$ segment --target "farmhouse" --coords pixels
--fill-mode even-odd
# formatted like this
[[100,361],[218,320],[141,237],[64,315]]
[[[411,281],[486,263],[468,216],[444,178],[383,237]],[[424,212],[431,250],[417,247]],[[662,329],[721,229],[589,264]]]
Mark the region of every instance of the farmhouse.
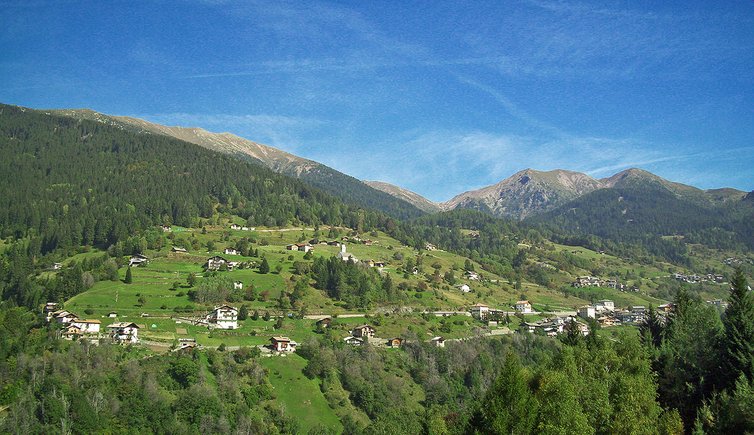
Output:
[[230,227],[232,230],[240,230],[243,228],[240,225],[236,224],[231,224]]
[[274,336],[270,338],[272,350],[278,352],[295,352],[297,343],[293,341],[288,337],[278,336],[276,337]]
[[52,319],[53,314],[57,309],[58,305],[57,303],[49,302],[50,303],[46,303],[44,308],[43,309],[43,313],[45,314],[47,322],[48,322]]
[[357,337],[349,336],[344,338],[344,342],[347,344],[354,346],[360,346],[364,344],[365,340],[361,338]]
[[70,322],[70,325],[76,327],[80,329],[81,333],[88,334],[95,334],[100,332],[100,328],[101,322],[98,320],[89,320],[75,319]]
[[471,289],[467,284],[459,284],[461,285],[456,285],[456,289],[457,288],[463,293],[468,293],[472,290]]
[[186,253],[187,251],[185,248],[173,246],[171,250],[172,252],[177,253]]
[[226,255],[239,255],[238,251],[234,248],[230,247],[226,247],[223,252]]
[[148,262],[148,258],[145,256],[140,254],[136,254],[136,255],[131,256],[129,260],[129,267],[137,267],[142,265],[146,265]]
[[167,225],[162,225],[161,228],[163,232],[172,232],[172,230],[171,226]]
[[52,268],[52,270],[61,270],[62,268],[62,263],[53,263]]
[[67,324],[76,319],[78,319],[76,315],[65,310],[59,310],[51,314],[50,318],[55,320],[56,323]]
[[70,325],[60,333],[60,337],[65,340],[74,341],[79,339],[82,335],[81,329],[73,325]]
[[316,322],[316,325],[322,328],[325,328],[330,327],[330,326],[332,322],[332,318],[330,317],[324,317]]
[[445,338],[440,336],[436,336],[438,337],[434,337],[430,340],[430,344],[436,347],[440,347],[444,348],[445,346]]
[[238,328],[237,318],[238,314],[238,310],[234,307],[227,305],[223,305],[214,308],[212,312],[207,315],[206,319],[209,325],[219,329],[225,329],[230,330]]
[[470,311],[472,316],[481,320],[485,320],[488,315],[490,310],[488,306],[484,304],[478,303],[471,307]]
[[523,301],[517,301],[515,305],[515,310],[522,313],[531,313],[533,312],[532,307],[529,301],[525,300],[521,300]]
[[478,273],[473,271],[467,271],[464,276],[465,276],[465,278],[469,280],[473,280],[477,281],[480,280],[480,277]]
[[352,337],[364,338],[368,339],[373,338],[375,333],[375,329],[368,324],[364,324],[356,327],[352,330]]
[[127,344],[130,343],[139,343],[138,334],[139,326],[131,322],[117,322],[107,326],[110,336],[115,342]]
[[205,267],[208,270],[218,270],[224,265],[230,269],[229,261],[224,258],[220,256],[214,256],[209,258],[208,257]]
[[240,281],[234,281],[233,284],[233,289],[236,290],[243,290],[243,283]]
[[590,306],[586,305],[588,306],[583,306],[578,308],[578,316],[582,318],[595,318],[596,316],[596,311],[594,307]]
[[387,346],[390,347],[394,348],[398,348],[402,347],[403,339],[397,337],[389,340],[388,339]]

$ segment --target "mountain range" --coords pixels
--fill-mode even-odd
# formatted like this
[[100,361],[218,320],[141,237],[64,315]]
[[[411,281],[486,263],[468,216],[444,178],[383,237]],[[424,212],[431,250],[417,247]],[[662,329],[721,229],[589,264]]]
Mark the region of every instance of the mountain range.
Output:
[[380,181],[362,181],[317,162],[294,155],[273,147],[255,142],[229,133],[215,133],[199,128],[166,126],[131,117],[112,116],[85,109],[48,110],[45,112],[81,119],[93,120],[133,131],[164,135],[195,144],[211,150],[260,164],[282,174],[294,177],[350,203],[379,210],[397,218],[412,218],[423,214],[458,209],[473,209],[485,212],[497,217],[507,217],[521,220],[553,212],[578,199],[604,189],[627,189],[670,193],[673,198],[703,209],[716,209],[721,206],[741,203],[747,196],[746,192],[728,188],[705,190],[666,180],[649,172],[635,168],[624,170],[608,178],[596,179],[582,173],[559,169],[548,171],[525,169],[493,185],[462,193],[443,203],[435,203],[410,190]]

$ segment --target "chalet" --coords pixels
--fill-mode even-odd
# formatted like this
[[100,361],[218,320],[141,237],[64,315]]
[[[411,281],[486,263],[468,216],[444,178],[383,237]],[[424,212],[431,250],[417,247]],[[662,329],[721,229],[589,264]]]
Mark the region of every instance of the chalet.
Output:
[[598,323],[602,326],[608,327],[609,326],[614,326],[620,324],[620,322],[616,317],[608,315],[602,315],[597,318]]
[[57,311],[58,304],[57,303],[49,302],[50,303],[46,303],[43,309],[43,313],[45,314],[47,322],[49,322],[50,321],[52,317],[54,312]]
[[465,275],[464,275],[466,279],[470,280],[474,280],[476,281],[480,280],[480,277],[478,273],[473,271],[466,271]]
[[145,256],[140,254],[136,254],[136,255],[131,256],[129,260],[129,267],[137,267],[142,265],[146,265],[148,262],[148,258]]
[[187,253],[187,251],[185,248],[173,246],[171,250],[172,252],[177,253]]
[[445,338],[440,336],[436,336],[438,337],[434,337],[430,340],[430,344],[436,347],[440,347],[444,348],[445,346]]
[[138,334],[139,326],[131,322],[117,322],[107,326],[110,336],[116,343],[139,343]]
[[[672,303],[666,303],[668,304],[663,304],[658,306],[657,310],[662,312],[667,313],[672,312],[674,308],[674,304]],[[710,302],[709,300],[708,303]]]
[[596,312],[610,311],[611,312],[615,310],[615,305],[613,301],[609,300],[600,300],[595,303],[594,306]]
[[209,326],[214,328],[231,330],[239,328],[237,320],[238,314],[238,309],[235,308],[228,305],[223,305],[214,308],[206,317],[207,322]]
[[531,313],[533,312],[532,307],[529,301],[525,300],[521,301],[517,301],[515,305],[515,309],[517,312],[526,313]]
[[488,306],[484,304],[478,303],[471,307],[470,311],[472,316],[481,320],[485,320],[488,315],[490,310]]
[[354,346],[360,346],[364,344],[365,344],[365,340],[359,337],[358,337],[349,336],[344,338],[344,342],[347,344]]
[[271,346],[272,350],[276,352],[295,352],[297,343],[293,341],[287,337],[280,336],[276,337],[270,337]]
[[78,316],[65,310],[59,310],[51,314],[50,318],[55,320],[56,323],[67,324],[78,318]]
[[352,330],[352,336],[355,337],[364,338],[368,339],[373,338],[375,333],[375,329],[368,324],[364,324],[356,327]]
[[88,334],[96,334],[100,332],[100,328],[101,322],[98,320],[91,320],[75,319],[70,322],[70,326],[74,326],[80,329],[81,333]]
[[207,262],[204,267],[208,270],[218,270],[224,265],[229,268],[230,268],[228,260],[220,256],[214,256],[207,259]]
[[243,228],[240,225],[236,224],[231,224],[230,227],[232,230],[240,230]]
[[243,283],[240,281],[234,281],[233,284],[233,289],[236,290],[243,290]]
[[332,318],[330,317],[325,317],[315,322],[317,323],[314,323],[318,326],[322,328],[326,328],[330,327],[332,322]]
[[459,284],[461,285],[456,285],[456,289],[457,288],[463,293],[468,293],[472,290],[471,289],[467,284]]
[[311,245],[307,243],[298,243],[294,246],[296,246],[298,251],[302,252],[306,252],[305,253],[310,251],[313,249],[312,245]]
[[81,329],[74,325],[70,325],[64,329],[60,334],[61,338],[66,340],[73,341],[78,340],[82,335]]
[[230,247],[226,247],[223,252],[226,255],[239,255],[239,251],[234,248]]
[[389,339],[387,343],[387,346],[393,348],[398,348],[402,347],[403,339],[399,338],[396,337],[396,338]]
[[578,316],[582,318],[595,318],[596,316],[596,311],[594,307],[592,306],[586,305],[588,306],[583,306],[578,308]]
[[341,249],[337,256],[339,258],[344,261],[349,261],[349,260],[355,263],[358,263],[359,261],[353,254],[349,253],[346,252],[346,246],[345,244],[341,244]]

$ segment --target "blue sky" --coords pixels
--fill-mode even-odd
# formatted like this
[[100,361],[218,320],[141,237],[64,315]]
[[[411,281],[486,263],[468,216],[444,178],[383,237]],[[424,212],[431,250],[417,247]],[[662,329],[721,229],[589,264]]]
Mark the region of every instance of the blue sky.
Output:
[[577,170],[601,178],[630,167],[641,167],[666,178],[704,188],[725,187],[754,190],[754,5],[753,1],[698,2],[690,1],[562,2],[542,0],[500,1],[269,2],[237,1],[24,1],[0,3],[0,102],[38,108],[89,108],[109,114],[135,116],[170,125],[199,126],[215,132],[227,131],[316,160],[361,179],[382,180],[406,187],[437,201],[446,200],[460,192],[492,184],[524,168]]

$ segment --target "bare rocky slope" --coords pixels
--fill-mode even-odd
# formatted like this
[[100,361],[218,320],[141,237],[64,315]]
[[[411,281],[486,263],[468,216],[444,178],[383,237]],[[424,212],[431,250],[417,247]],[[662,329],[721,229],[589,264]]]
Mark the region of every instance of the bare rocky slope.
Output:
[[368,185],[376,189],[380,190],[393,196],[403,200],[428,213],[433,213],[441,211],[441,209],[439,205],[414,192],[389,183],[378,181],[363,181]]

